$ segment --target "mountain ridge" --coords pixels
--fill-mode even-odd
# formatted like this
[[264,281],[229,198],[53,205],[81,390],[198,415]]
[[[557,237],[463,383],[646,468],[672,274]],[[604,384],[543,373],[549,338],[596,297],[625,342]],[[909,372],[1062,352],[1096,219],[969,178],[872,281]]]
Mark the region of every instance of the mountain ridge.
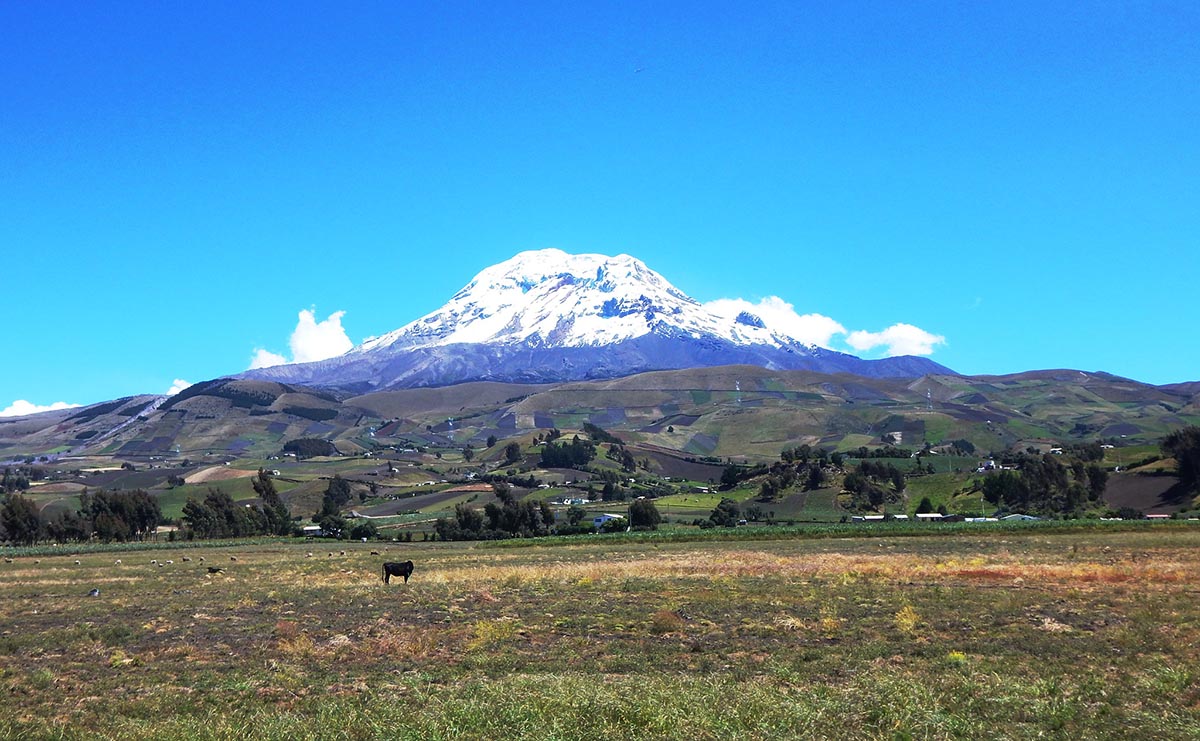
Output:
[[[1028,438],[1082,441],[1114,436],[1148,441],[1200,419],[1200,395],[1097,373],[1064,370],[981,377],[930,375],[917,378],[876,378],[805,371],[773,371],[754,364],[657,371],[618,378],[551,384],[483,382],[360,393],[328,391],[261,380],[217,379],[197,385],[173,397],[144,395],[72,409],[0,420],[0,449],[6,456],[53,455],[53,451],[133,457],[206,455],[217,461],[246,454],[275,452],[288,440],[304,436],[328,439],[347,451],[372,449],[379,441],[371,431],[389,423],[400,426],[393,434],[431,445],[481,445],[490,434],[502,439],[530,430],[574,426],[586,420],[657,445],[720,455],[770,455],[785,446],[808,442],[836,448],[891,430],[906,432],[906,442],[970,438],[981,450],[1002,449]],[[676,426],[676,436],[664,433],[667,424]]]
[[926,358],[907,356],[867,360],[805,342],[781,327],[771,328],[763,318],[745,310],[731,317],[711,312],[633,256],[573,255],[554,249],[524,252],[480,272],[441,308],[388,333],[367,340],[340,356],[311,363],[282,365],[248,371],[236,376],[360,391],[447,385],[482,380],[547,383],[620,377],[642,372],[746,363],[774,370],[811,370],[823,372],[849,372],[869,377],[914,377],[931,373],[954,375],[954,371]]

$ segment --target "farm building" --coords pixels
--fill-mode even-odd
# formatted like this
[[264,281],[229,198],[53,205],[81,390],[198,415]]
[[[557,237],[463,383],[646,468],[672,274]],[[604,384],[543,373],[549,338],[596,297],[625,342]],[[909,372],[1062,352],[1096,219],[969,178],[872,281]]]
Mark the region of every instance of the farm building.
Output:
[[612,520],[618,519],[623,520],[625,519],[623,515],[608,513],[603,513],[593,518],[593,524],[594,528],[599,529],[606,523]]

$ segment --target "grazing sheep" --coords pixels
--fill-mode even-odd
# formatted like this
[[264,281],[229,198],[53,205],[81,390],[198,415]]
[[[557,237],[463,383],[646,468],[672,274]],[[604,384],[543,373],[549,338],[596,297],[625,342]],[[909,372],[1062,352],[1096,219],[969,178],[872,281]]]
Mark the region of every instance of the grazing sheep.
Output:
[[347,555],[346,554],[346,551],[342,550],[344,551],[340,551],[340,555],[343,556]]
[[205,560],[206,559],[202,556],[197,559],[201,562],[204,562]]
[[207,566],[208,573],[212,574],[223,573],[224,569],[218,566]]
[[230,556],[230,560],[234,562],[235,562],[238,560],[236,556]]
[[172,560],[166,560],[165,563],[168,564],[172,564],[175,562]]
[[150,564],[153,565],[157,565],[158,563],[157,559],[151,559]]
[[97,588],[93,588],[88,592],[88,596],[93,597],[98,597],[101,591]]
[[80,565],[82,563],[78,559],[74,561],[75,566],[76,565]]
[[122,560],[120,559],[116,559],[114,563],[114,565],[120,565],[122,564]]
[[372,550],[370,553],[370,555],[377,556],[375,555],[380,555],[380,553],[381,552]]
[[184,562],[189,562],[192,560],[191,558],[187,556],[183,556],[181,560]]
[[13,559],[8,557],[7,556],[4,560],[5,564],[9,564],[13,563]]

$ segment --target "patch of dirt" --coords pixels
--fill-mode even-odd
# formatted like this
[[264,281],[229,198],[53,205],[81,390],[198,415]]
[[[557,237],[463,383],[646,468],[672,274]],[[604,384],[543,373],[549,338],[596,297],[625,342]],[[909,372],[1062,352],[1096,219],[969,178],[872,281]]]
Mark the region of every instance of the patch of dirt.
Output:
[[71,482],[59,482],[59,483],[35,485],[27,492],[31,494],[76,494],[88,487],[84,484]]
[[1110,476],[1104,495],[1104,501],[1113,508],[1131,507],[1148,514],[1171,514],[1189,505],[1191,500],[1179,485],[1179,479],[1173,476],[1152,476],[1133,474],[1118,474]]
[[236,469],[225,466],[213,466],[196,472],[184,478],[187,484],[195,484],[206,483],[212,481],[220,481],[251,477],[257,475],[257,471],[249,471],[240,469]]

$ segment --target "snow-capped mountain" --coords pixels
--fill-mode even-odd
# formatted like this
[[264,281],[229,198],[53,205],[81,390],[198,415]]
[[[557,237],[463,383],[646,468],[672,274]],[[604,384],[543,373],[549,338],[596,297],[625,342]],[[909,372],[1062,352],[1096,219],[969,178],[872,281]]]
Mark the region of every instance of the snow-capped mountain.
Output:
[[871,361],[805,344],[768,326],[760,317],[744,312],[733,318],[712,313],[633,256],[574,255],[555,249],[525,252],[483,271],[438,310],[385,335],[371,338],[339,357],[313,363],[278,366],[247,372],[246,376],[301,383],[362,389],[444,385],[473,380],[544,382],[616,377],[644,371],[744,363],[780,369],[804,369],[874,376],[914,376],[951,371],[924,358],[905,357]]
[[397,344],[410,348],[472,343],[510,345],[523,343],[543,347],[584,347],[614,344],[653,333],[682,333],[693,338],[715,337],[740,345],[768,345],[781,347],[795,343],[768,330],[760,318],[746,313],[734,321],[709,312],[639,260],[624,254],[613,257],[594,254],[572,255],[556,249],[522,252],[515,257],[483,271],[439,310],[383,336],[369,339],[352,352],[369,352]]

